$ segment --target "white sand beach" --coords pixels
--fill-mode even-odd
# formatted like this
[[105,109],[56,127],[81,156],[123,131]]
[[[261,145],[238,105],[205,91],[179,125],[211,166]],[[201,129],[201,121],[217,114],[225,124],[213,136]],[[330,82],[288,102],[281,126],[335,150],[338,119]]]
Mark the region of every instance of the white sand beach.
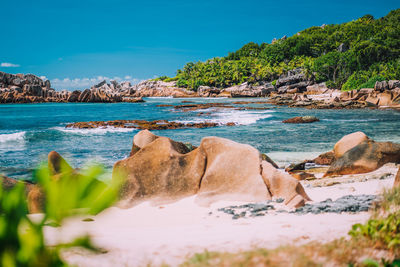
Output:
[[[369,212],[349,213],[341,213],[303,214],[270,212],[266,216],[240,218],[234,221],[231,216],[218,210],[218,208],[234,205],[243,204],[234,202],[218,202],[209,207],[201,207],[195,204],[194,197],[188,197],[172,204],[153,206],[146,202],[129,209],[109,208],[97,216],[91,217],[94,221],[82,221],[83,218],[77,218],[67,221],[62,228],[46,227],[46,239],[49,244],[70,240],[74,237],[87,233],[91,236],[94,244],[105,250],[105,253],[96,254],[80,249],[73,249],[62,253],[67,262],[80,266],[145,266],[149,264],[156,266],[166,263],[172,266],[176,266],[195,253],[207,251],[228,251],[232,252],[250,249],[255,247],[272,248],[287,244],[301,244],[314,240],[325,242],[347,235],[352,225],[356,223],[365,222],[369,217]],[[345,195],[378,194],[385,188],[391,188],[398,167],[393,164],[388,164],[371,173],[354,175],[347,175],[335,178],[318,179],[311,181],[302,181],[308,195],[316,202],[322,201],[330,198],[334,200]],[[328,186],[321,186],[321,181],[330,179],[339,183]]]

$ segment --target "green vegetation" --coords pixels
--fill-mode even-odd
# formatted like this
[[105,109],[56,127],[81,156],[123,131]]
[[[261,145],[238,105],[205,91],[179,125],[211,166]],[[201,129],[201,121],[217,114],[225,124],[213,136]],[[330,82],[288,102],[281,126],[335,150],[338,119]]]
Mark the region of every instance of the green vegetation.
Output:
[[45,245],[43,230],[45,226],[61,226],[64,219],[74,215],[95,214],[109,206],[115,201],[117,192],[117,185],[108,186],[96,179],[103,173],[103,169],[97,165],[83,170],[79,175],[66,166],[62,172],[56,176],[52,176],[49,167],[40,167],[36,172],[35,177],[44,195],[44,212],[42,217],[34,217],[28,216],[28,205],[24,183],[19,183],[8,192],[0,186],[0,266],[9,267],[24,266],[28,267],[45,266],[68,266],[60,257],[60,250],[72,247],[81,247],[96,251],[97,249],[92,246],[88,236],[80,237],[69,243],[49,247]]
[[182,264],[183,267],[220,266],[301,266],[366,266],[370,267],[381,266],[389,267],[394,266],[400,266],[400,186],[384,192],[382,201],[373,208],[370,220],[364,224],[357,224],[353,226],[349,233],[350,239],[342,238],[326,243],[312,242],[299,246],[289,245],[270,250],[261,248],[237,253],[217,252],[212,252],[206,251],[195,255]]
[[[250,42],[235,52],[229,53],[226,57],[210,59],[204,62],[189,62],[182,69],[177,71],[177,76],[171,79],[177,80],[178,86],[194,90],[203,85],[222,88],[246,82],[257,84],[263,81],[273,82],[282,74],[292,69],[300,67],[307,76],[319,82],[325,81],[331,87],[347,90],[365,87],[363,86],[373,87],[373,77],[379,76],[379,79],[400,79],[400,8],[379,19],[374,19],[370,14],[356,20],[346,23],[335,25],[326,25],[319,27],[312,27],[302,31],[293,36],[275,41],[270,44],[266,43],[258,44]],[[168,79],[163,76],[158,79]]]

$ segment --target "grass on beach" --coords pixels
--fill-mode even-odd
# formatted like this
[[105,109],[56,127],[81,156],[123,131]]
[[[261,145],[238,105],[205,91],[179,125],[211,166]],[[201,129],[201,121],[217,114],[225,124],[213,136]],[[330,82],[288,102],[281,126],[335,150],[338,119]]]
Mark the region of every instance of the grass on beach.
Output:
[[371,218],[364,224],[357,224],[353,226],[346,238],[340,238],[328,243],[312,242],[298,246],[294,245],[284,246],[271,250],[260,248],[236,253],[220,252],[211,252],[207,251],[196,254],[181,265],[183,267],[218,266],[292,266],[300,267],[305,266],[400,266],[400,244],[400,186],[386,191],[382,195],[382,200],[375,205],[371,210]]

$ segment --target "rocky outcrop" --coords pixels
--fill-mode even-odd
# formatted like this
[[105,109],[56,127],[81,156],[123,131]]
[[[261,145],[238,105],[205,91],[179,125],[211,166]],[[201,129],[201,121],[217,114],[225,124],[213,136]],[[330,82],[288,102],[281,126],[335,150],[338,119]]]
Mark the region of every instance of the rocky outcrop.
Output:
[[282,94],[287,93],[297,93],[304,92],[307,90],[307,86],[314,84],[313,80],[306,77],[306,75],[301,71],[303,70],[299,68],[287,72],[286,74],[281,75],[277,81],[276,82],[276,86],[278,93]]
[[221,126],[233,126],[237,124],[230,122],[224,124],[220,124],[212,122],[186,123],[163,120],[148,121],[144,120],[115,120],[113,121],[99,121],[79,122],[71,123],[66,125],[66,128],[92,129],[97,128],[104,128],[108,127],[119,128],[126,128],[154,130],[176,129],[187,128],[205,128]]
[[118,84],[115,80],[109,84],[105,81],[95,85],[90,89],[70,91],[65,90],[61,91],[57,91],[52,88],[49,80],[45,81],[35,75],[29,74],[16,74],[16,75],[0,72],[0,103],[30,103],[53,102],[96,102],[105,103],[120,102],[124,101],[129,102],[144,102],[141,99],[129,98],[124,99],[123,96],[129,91],[125,83]]
[[301,123],[308,123],[317,122],[320,120],[314,116],[304,116],[302,117],[296,117],[292,118],[282,121],[284,123],[292,123],[296,124]]
[[325,83],[318,83],[320,84],[315,84],[307,86],[305,94],[312,95],[319,95],[321,94],[330,93],[331,91],[326,85]]
[[398,88],[400,88],[400,81],[398,80],[390,80],[388,81],[378,81],[375,83],[374,90],[382,92],[386,90],[390,90]]
[[55,101],[58,99],[64,97],[63,92],[57,92],[53,89],[52,89],[49,81],[44,81],[40,78],[34,75],[30,74],[15,74],[17,75],[0,72],[0,103],[24,103],[45,102],[50,99]]
[[265,82],[260,85],[253,85],[246,82],[245,83],[227,88],[226,88],[221,91],[227,93],[232,97],[264,97],[268,96],[271,92],[275,91],[275,87],[270,83]]
[[259,152],[251,146],[237,143],[227,139],[215,137],[207,137],[202,140],[200,146],[190,151],[177,144],[177,142],[165,137],[157,137],[146,131],[138,133],[135,137],[133,147],[134,153],[129,157],[116,163],[113,170],[113,179],[120,179],[124,181],[121,191],[121,206],[129,207],[143,200],[161,201],[165,202],[196,194],[196,201],[204,206],[219,200],[266,201],[273,196],[285,198],[285,203],[290,206],[301,206],[308,198],[299,182],[289,175],[282,173],[269,163],[263,160]]
[[197,96],[195,92],[187,90],[186,89],[177,87],[175,81],[167,82],[162,81],[158,80],[145,80],[129,88],[129,95],[136,97],[171,97],[169,96],[176,97],[192,97]]
[[364,173],[371,172],[390,162],[395,163],[400,163],[400,144],[397,144],[389,142],[377,142],[365,136],[365,134],[359,133],[355,133],[341,139],[335,147],[337,148],[335,154],[342,155],[336,158],[324,176]]

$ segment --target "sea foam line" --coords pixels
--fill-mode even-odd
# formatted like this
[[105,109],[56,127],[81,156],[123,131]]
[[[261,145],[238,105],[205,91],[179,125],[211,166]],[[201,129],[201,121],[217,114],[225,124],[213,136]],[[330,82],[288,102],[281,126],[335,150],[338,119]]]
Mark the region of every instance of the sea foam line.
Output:
[[15,133],[7,134],[0,134],[0,143],[11,142],[15,141],[24,140],[24,139],[26,132],[24,131]]
[[[248,125],[256,123],[259,120],[269,118],[273,116],[271,113],[276,112],[271,110],[263,111],[245,111],[229,110],[225,110],[219,112],[213,113],[210,118],[194,118],[191,120],[180,120],[175,122],[187,123],[210,122],[221,124],[225,124],[231,122],[233,122],[239,125]],[[206,112],[206,110],[202,110],[202,112]]]
[[88,129],[72,128],[56,127],[51,128],[51,129],[59,131],[66,133],[78,134],[85,135],[103,135],[109,133],[116,133],[131,132],[137,129],[132,128],[122,128],[110,127],[98,128]]

